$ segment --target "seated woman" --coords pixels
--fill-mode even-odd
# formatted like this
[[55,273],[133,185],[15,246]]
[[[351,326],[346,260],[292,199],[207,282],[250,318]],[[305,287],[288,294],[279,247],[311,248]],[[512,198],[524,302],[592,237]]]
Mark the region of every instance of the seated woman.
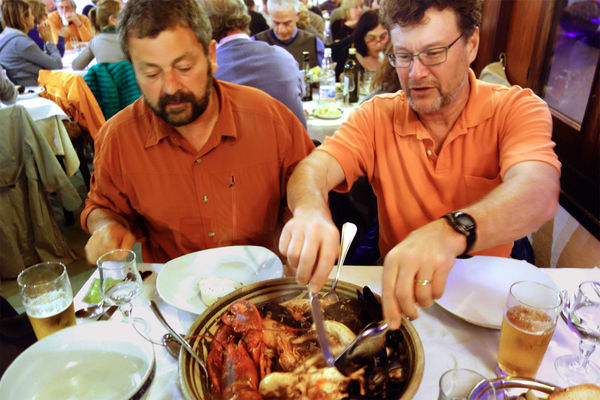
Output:
[[123,4],[118,0],[101,0],[97,3],[97,7],[89,11],[89,18],[97,34],[73,61],[72,66],[73,70],[83,70],[95,58],[98,63],[113,63],[126,60],[126,57],[119,44],[116,29],[116,24]]
[[41,50],[33,40],[27,36],[27,32],[34,27],[34,18],[30,11],[29,5],[23,0],[3,0],[1,8],[4,29],[0,36],[0,63],[6,70],[8,76],[14,84],[25,86],[37,86],[39,71],[43,69],[62,69],[62,63],[60,54],[53,39],[50,27],[39,26],[39,34],[44,43],[44,50]]
[[[380,67],[383,61],[385,56],[383,52],[389,41],[388,31],[380,24],[378,11],[370,10],[362,14],[357,24],[352,37],[352,43],[348,43],[348,47],[355,47],[357,52],[356,57],[362,74],[373,76]],[[338,50],[336,62],[336,75],[339,75],[342,71],[348,56],[347,48],[346,51]]]
[[[42,51],[44,48],[44,42],[41,38],[39,33],[38,26],[50,26],[48,22],[48,15],[46,10],[46,6],[44,2],[40,0],[26,0],[29,5],[32,14],[34,18],[34,22],[35,24],[34,28],[29,31],[28,35],[40,48]],[[65,42],[64,37],[58,35],[58,39],[56,44],[62,58],[65,52]]]
[[342,14],[342,18],[337,20],[332,20],[330,28],[332,40],[335,41],[341,40],[351,35],[354,30],[363,12],[363,0],[343,0],[340,7],[340,10]]

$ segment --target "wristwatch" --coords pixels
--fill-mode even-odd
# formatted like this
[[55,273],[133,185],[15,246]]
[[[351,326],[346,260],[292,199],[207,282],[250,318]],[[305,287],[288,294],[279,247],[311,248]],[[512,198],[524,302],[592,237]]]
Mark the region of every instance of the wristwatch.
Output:
[[471,249],[476,239],[476,229],[477,225],[473,217],[466,213],[459,211],[454,211],[442,216],[450,225],[454,230],[464,235],[466,239],[466,247],[464,251],[458,258],[470,258],[467,254]]

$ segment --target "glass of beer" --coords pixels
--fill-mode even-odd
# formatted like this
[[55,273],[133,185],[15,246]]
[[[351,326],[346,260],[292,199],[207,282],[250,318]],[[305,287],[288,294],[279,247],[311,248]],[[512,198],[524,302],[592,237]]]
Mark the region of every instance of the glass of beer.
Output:
[[541,283],[530,281],[520,281],[511,285],[507,299],[501,329],[498,357],[497,372],[499,376],[518,376],[534,378],[540,365],[554,332],[563,301],[559,291]]
[[31,324],[38,340],[43,338],[65,327],[74,326],[76,322],[74,310],[72,290],[65,265],[59,262],[43,262],[27,268],[19,274],[17,280],[20,290],[22,302]]

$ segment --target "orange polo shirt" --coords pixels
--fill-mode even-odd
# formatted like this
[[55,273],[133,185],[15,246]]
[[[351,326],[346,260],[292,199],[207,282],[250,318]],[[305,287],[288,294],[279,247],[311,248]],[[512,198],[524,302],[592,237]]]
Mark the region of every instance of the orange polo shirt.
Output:
[[[79,42],[88,42],[93,38],[94,34],[89,19],[84,15],[76,14],[76,16],[82,24],[82,26],[78,28],[73,24],[68,24],[69,32],[69,36],[65,37],[64,36],[66,49],[72,49],[70,38],[73,37],[77,38]],[[58,31],[64,27],[59,14],[57,10],[48,15],[48,21],[52,29],[54,41],[57,42],[59,34]]]
[[[326,151],[338,160],[344,170],[346,181],[335,189],[346,192],[359,176],[367,176],[377,197],[380,229],[379,247],[383,256],[412,231],[454,210],[458,210],[478,201],[501,183],[507,170],[515,164],[525,161],[541,161],[553,165],[560,171],[560,163],[553,149],[551,116],[546,104],[529,90],[515,86],[508,88],[477,81],[473,72],[469,71],[470,93],[468,101],[437,155],[434,151],[434,141],[409,105],[403,92],[378,96],[360,106],[331,138],[327,138],[319,149]],[[479,252],[486,255],[509,256],[513,243],[509,243]]]
[[96,152],[90,192],[81,216],[82,226],[87,229],[87,218],[90,212],[100,206],[118,214],[141,242],[144,262],[164,262],[181,255],[200,250],[229,245],[257,245],[276,250],[280,229],[280,210],[285,203],[286,183],[295,165],[315,148],[302,124],[283,104],[257,89],[214,80],[214,85],[220,104],[219,116],[211,136],[201,150],[197,151],[172,127],[153,113],[142,97],[117,114],[103,125],[96,141]]

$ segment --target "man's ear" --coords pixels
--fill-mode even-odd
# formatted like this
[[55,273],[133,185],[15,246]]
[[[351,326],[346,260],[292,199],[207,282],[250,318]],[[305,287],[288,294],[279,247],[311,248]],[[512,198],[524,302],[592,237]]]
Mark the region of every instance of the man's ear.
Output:
[[208,53],[210,63],[211,63],[212,71],[213,75],[217,70],[218,66],[217,64],[216,49],[216,44],[217,44],[215,40],[211,40],[209,44],[209,55]]
[[473,62],[477,56],[480,39],[479,32],[479,28],[476,28],[472,35],[471,36],[468,40],[467,45],[469,64]]

